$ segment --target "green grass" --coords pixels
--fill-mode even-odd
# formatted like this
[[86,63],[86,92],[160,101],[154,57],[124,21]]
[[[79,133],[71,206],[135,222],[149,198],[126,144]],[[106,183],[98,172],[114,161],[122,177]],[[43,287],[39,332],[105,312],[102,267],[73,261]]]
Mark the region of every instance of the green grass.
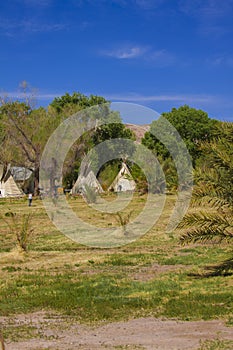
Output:
[[37,327],[28,325],[17,325],[17,326],[9,324],[7,328],[4,331],[4,338],[7,339],[11,338],[11,341],[15,342],[19,341],[19,338],[21,341],[26,340],[32,338],[39,338],[40,336]]
[[145,316],[149,314],[157,317],[164,316],[170,318],[176,318],[184,320],[224,318],[228,315],[233,305],[232,286],[225,280],[224,290],[220,276],[212,279],[194,280],[185,274],[169,274],[165,276],[156,277],[152,280],[145,282],[132,280],[127,276],[127,272],[116,274],[97,273],[89,276],[78,272],[71,271],[69,264],[63,272],[44,273],[43,270],[36,273],[27,271],[17,271],[18,276],[11,272],[14,277],[8,281],[7,286],[1,285],[0,314],[5,315],[33,311],[47,308],[61,312],[78,316],[80,321],[91,322],[106,320],[126,319],[133,316]]
[[[134,317],[150,316],[172,318],[183,320],[197,320],[224,319],[230,327],[233,323],[233,311],[232,276],[220,276],[207,278],[202,275],[205,266],[225,258],[229,251],[229,246],[209,245],[196,245],[185,247],[181,247],[178,242],[179,232],[174,232],[169,235],[164,232],[176,198],[170,195],[162,216],[156,226],[150,230],[147,234],[131,244],[119,248],[103,249],[85,247],[70,240],[59,232],[49,219],[43,207],[42,201],[38,199],[33,200],[33,205],[30,209],[24,199],[11,200],[0,200],[0,214],[4,215],[9,209],[22,215],[32,211],[34,232],[29,242],[27,253],[22,254],[16,250],[15,236],[10,232],[4,223],[0,221],[0,314],[5,316],[42,310],[54,311],[77,318],[80,322],[91,323],[98,323],[103,321],[124,320]],[[69,199],[71,207],[85,220],[91,220],[94,216],[95,223],[101,226],[112,222],[114,216],[102,213],[94,213],[83,201],[80,197]],[[134,210],[134,214],[143,208],[146,197],[134,196],[132,203],[126,210]],[[202,344],[200,349],[217,349],[214,343]],[[29,329],[28,334],[32,336],[34,329]],[[24,328],[17,330],[23,334]]]

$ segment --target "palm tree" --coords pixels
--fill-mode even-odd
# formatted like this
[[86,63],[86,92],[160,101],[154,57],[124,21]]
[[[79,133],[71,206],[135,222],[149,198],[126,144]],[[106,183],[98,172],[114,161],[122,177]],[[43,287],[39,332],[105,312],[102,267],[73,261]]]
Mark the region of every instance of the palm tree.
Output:
[[[205,210],[197,210],[186,215],[178,227],[188,229],[185,233],[181,235],[180,240],[181,244],[201,242],[209,242],[220,243],[224,241],[232,245],[233,241],[233,123],[227,122],[221,122],[217,128],[217,133],[214,141],[202,143],[201,147],[206,157],[205,162],[196,171],[196,185],[194,189],[193,200],[193,205],[196,209],[204,206]],[[212,270],[211,275],[226,273],[233,269],[233,249],[230,258],[214,267],[208,267]]]

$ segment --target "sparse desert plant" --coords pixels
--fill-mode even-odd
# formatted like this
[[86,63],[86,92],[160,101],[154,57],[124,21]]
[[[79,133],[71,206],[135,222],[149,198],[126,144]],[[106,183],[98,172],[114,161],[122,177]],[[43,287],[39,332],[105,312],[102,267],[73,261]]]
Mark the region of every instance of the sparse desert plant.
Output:
[[29,238],[33,232],[33,228],[31,227],[32,215],[31,213],[20,215],[10,211],[8,211],[3,218],[3,219],[7,225],[10,232],[11,233],[15,235],[19,248],[26,252],[28,247]]
[[133,211],[128,212],[130,213],[124,213],[118,212],[115,214],[114,214],[117,220],[117,221],[122,229],[125,236],[126,235],[127,235],[126,225],[130,222],[130,218],[133,212]]

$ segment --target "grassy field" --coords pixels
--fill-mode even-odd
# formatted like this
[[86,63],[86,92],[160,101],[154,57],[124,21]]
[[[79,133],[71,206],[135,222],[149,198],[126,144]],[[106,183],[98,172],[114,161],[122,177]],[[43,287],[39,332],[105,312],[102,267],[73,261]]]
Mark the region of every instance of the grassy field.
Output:
[[[229,247],[225,245],[204,245],[180,246],[178,239],[180,232],[165,233],[165,229],[175,201],[175,196],[170,195],[158,223],[144,236],[132,243],[118,248],[104,249],[86,247],[72,241],[59,232],[49,219],[40,199],[34,199],[32,207],[27,207],[27,199],[0,199],[0,216],[10,211],[16,213],[19,218],[31,211],[33,232],[26,253],[18,250],[15,234],[10,231],[5,221],[1,219],[0,224],[0,315],[5,316],[42,310],[53,313],[58,312],[65,316],[74,318],[82,323],[98,324],[104,321],[125,320],[134,317],[152,316],[184,320],[200,320],[223,319],[229,326],[233,326],[233,283],[232,276],[219,276],[208,278],[204,275],[204,267],[228,257]],[[117,217],[110,214],[96,213],[86,205],[81,197],[69,198],[69,203],[73,210],[78,212],[82,219],[103,227],[117,224]],[[144,206],[147,197],[135,196],[127,209],[128,212],[134,210],[133,218]],[[13,336],[9,328],[4,330],[9,338]],[[205,349],[215,349],[214,344],[206,345]],[[27,328],[27,335],[31,333]]]

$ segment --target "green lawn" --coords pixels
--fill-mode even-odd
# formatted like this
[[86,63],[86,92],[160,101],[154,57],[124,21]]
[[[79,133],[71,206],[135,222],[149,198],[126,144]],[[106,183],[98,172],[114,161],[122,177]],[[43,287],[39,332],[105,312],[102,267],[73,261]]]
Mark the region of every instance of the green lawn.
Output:
[[[219,276],[208,278],[203,275],[204,267],[227,257],[229,248],[227,245],[196,245],[184,247],[180,246],[178,241],[179,231],[168,234],[164,232],[169,217],[175,200],[175,196],[169,196],[162,215],[157,224],[144,236],[132,243],[118,248],[104,249],[86,247],[70,240],[60,233],[50,221],[43,207],[42,201],[38,199],[33,200],[33,206],[29,208],[25,199],[0,199],[0,214],[4,216],[7,211],[16,212],[19,218],[30,210],[33,214],[32,225],[34,231],[29,242],[27,253],[22,253],[17,249],[16,238],[2,219],[0,225],[0,315],[9,316],[13,314],[32,312],[38,310],[58,311],[65,315],[70,315],[82,322],[95,324],[106,320],[124,320],[134,317],[150,316],[172,318],[183,320],[197,320],[224,319],[229,325],[233,325],[233,283],[232,276]],[[70,198],[69,202],[73,210],[78,212],[84,220],[94,220],[97,225],[117,225],[117,220],[113,215],[99,214],[88,208],[81,198]],[[127,211],[139,212],[145,203],[146,197],[134,196],[132,204],[127,207]],[[214,345],[207,344],[205,349],[215,349]]]

